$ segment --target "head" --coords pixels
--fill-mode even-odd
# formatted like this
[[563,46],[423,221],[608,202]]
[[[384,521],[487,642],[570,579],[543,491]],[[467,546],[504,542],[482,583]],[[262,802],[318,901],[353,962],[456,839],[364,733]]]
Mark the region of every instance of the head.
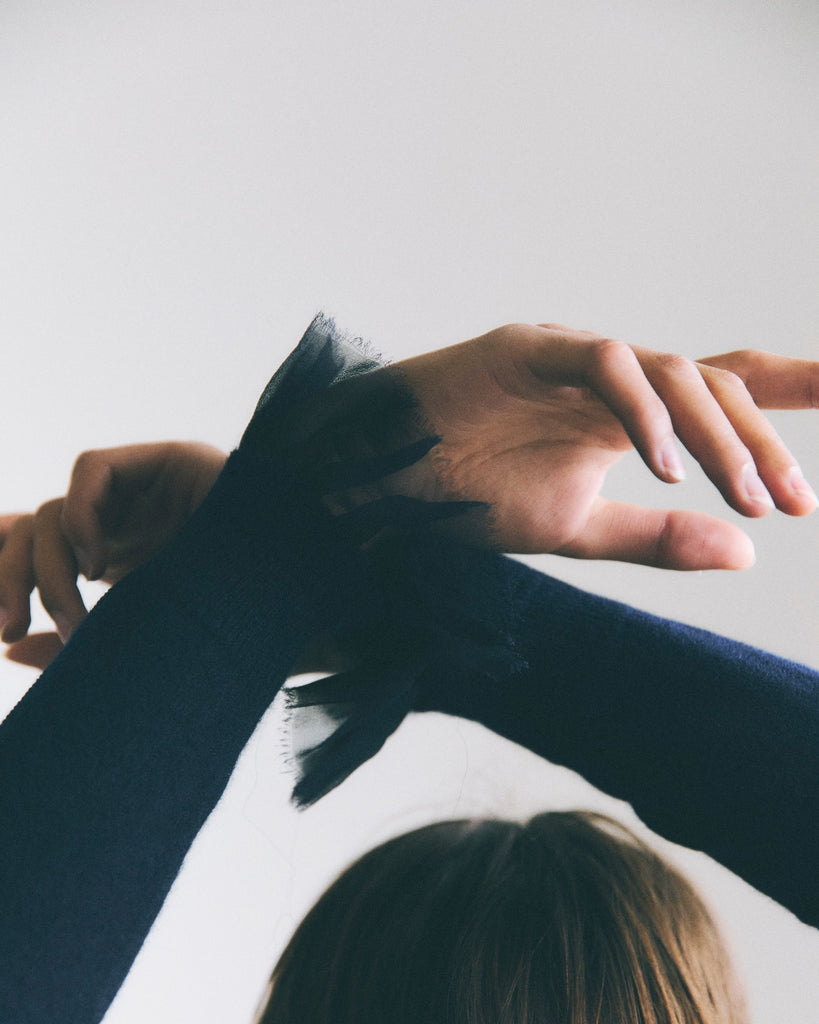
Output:
[[259,1024],[713,1024],[744,1024],[748,1020],[729,962],[710,915],[688,882],[624,826],[598,814],[576,812],[542,814],[523,824],[493,820],[452,821],[431,825],[386,842],[359,859],[329,888],[300,925],[273,972],[270,998]]

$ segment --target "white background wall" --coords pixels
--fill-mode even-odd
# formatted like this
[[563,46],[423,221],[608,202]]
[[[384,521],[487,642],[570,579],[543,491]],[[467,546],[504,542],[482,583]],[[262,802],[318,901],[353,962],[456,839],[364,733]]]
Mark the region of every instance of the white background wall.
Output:
[[[63,491],[74,456],[84,448],[173,436],[233,445],[263,384],[320,306],[395,357],[450,343],[510,320],[555,320],[694,357],[749,346],[819,359],[819,62],[819,7],[811,0],[706,2],[702,0],[438,0],[341,2],[6,0],[0,6],[0,437],[4,446],[0,507],[27,508]],[[317,808],[300,816],[289,810],[276,714],[261,724],[221,805],[202,833],[106,1024],[245,1024],[286,935],[324,883],[353,856],[385,836],[437,817],[591,805],[631,815],[574,777],[463,723],[426,716],[407,723],[381,755]],[[574,583],[755,643],[819,667],[819,517],[793,522],[776,513],[747,525],[759,551],[757,567],[743,575],[663,574],[634,567],[544,559],[537,564]],[[758,1024],[819,1021],[819,941],[815,933],[701,856],[667,848],[701,883],[722,916],[746,978]],[[608,493],[700,507],[737,519],[696,472],[674,490],[658,483],[633,459],[614,475]],[[773,417],[816,487],[819,480],[816,413]],[[1,697],[9,708],[32,679],[32,672],[4,664]]]

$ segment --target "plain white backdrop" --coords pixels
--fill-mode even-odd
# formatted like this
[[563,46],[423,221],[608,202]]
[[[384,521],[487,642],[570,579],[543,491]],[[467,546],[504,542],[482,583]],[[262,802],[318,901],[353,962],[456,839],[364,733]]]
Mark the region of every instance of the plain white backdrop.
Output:
[[[396,357],[471,337],[509,320],[558,321],[694,357],[748,346],[819,359],[819,9],[812,1],[611,0],[348,2],[6,0],[0,7],[0,281],[2,509],[29,508],[64,490],[73,459],[82,449],[150,439],[197,438],[229,448],[236,442],[261,388],[319,307]],[[319,890],[350,858],[389,835],[437,817],[529,813],[550,807],[597,806],[632,820],[629,808],[600,795],[576,777],[465,723],[426,715],[407,722],[382,753],[317,808],[299,816],[288,807],[281,721],[275,709],[257,729],[224,799],[197,841],[155,927],[105,1024],[246,1024],[281,944]],[[793,522],[776,512],[747,526],[757,546],[758,564],[746,574],[664,574],[631,566],[536,559],[537,566],[579,585],[754,643],[819,667],[819,517]],[[660,844],[698,880],[722,919],[746,980],[757,1024],[819,1021],[819,936],[704,857]],[[672,489],[653,480],[635,457],[614,473],[607,494],[733,515],[689,460],[689,481]],[[773,416],[815,488],[819,482],[816,412]],[[33,680],[32,672],[4,663],[0,677],[6,710]]]

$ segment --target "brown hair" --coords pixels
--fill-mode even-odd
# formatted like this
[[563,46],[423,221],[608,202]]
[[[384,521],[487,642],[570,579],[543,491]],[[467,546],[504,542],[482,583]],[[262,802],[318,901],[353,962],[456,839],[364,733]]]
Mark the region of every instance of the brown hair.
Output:
[[746,1024],[748,1016],[711,916],[688,882],[624,826],[596,813],[543,813],[525,824],[488,820],[437,823],[388,841],[360,858],[324,893],[297,930],[273,972],[270,998],[258,1024],[718,1024]]

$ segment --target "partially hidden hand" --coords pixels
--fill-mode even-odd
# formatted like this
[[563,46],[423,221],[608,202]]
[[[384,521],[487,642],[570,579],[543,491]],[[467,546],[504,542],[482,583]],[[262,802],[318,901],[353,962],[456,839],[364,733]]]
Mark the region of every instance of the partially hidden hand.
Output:
[[775,507],[794,517],[810,513],[818,502],[790,453],[760,409],[804,409],[819,405],[819,363],[746,350],[694,361],[560,326],[514,324],[460,344],[396,364],[442,443],[432,453],[438,485],[451,496],[486,501],[491,507],[492,541],[499,549],[517,552],[550,552],[580,558],[615,559],[674,569],[746,568],[755,560],[751,540],[735,525],[700,512],[661,510],[607,500],[599,494],[607,471],[633,446],[658,479],[675,484],[685,474],[676,435],[733,509],[748,517],[763,516]]
[[[112,584],[151,557],[179,530],[211,488],[227,457],[217,449],[200,443],[166,442],[85,452],[76,460],[66,496],[46,502],[34,514],[0,515],[0,637],[10,645],[8,658],[44,669],[87,613],[77,585],[78,573]],[[58,632],[27,635],[30,623],[30,594],[36,588]]]

